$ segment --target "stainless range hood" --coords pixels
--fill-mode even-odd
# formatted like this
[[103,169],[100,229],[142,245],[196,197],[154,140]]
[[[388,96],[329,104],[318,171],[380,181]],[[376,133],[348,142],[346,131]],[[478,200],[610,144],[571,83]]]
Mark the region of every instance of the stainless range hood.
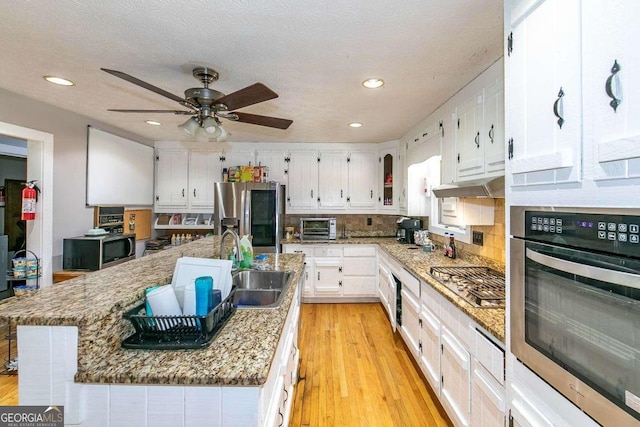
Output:
[[479,180],[462,182],[454,185],[442,185],[432,189],[433,194],[439,198],[453,197],[466,198],[476,198],[480,197],[497,198],[504,197],[504,188],[505,190],[504,176],[500,177],[496,177]]

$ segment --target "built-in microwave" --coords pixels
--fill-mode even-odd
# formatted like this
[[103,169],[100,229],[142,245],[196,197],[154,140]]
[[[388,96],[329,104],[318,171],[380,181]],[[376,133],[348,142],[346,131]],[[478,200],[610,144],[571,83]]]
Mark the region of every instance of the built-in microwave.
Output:
[[135,258],[135,234],[120,234],[118,235],[94,236],[83,236],[63,239],[63,269],[68,270],[87,270],[92,271],[97,270],[121,263]]

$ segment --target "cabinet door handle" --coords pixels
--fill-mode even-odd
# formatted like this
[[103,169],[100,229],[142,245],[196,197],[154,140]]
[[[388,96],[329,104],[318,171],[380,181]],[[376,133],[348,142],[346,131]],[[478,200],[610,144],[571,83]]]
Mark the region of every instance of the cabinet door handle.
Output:
[[554,115],[558,118],[557,122],[559,126],[560,130],[565,121],[563,117],[563,98],[565,94],[563,91],[562,86],[559,91],[557,100],[554,102],[553,109]]
[[182,192],[182,197],[185,197],[185,190],[183,187]]
[[373,198],[373,190],[370,190],[370,198],[374,199]]
[[310,193],[311,197],[312,199],[313,197],[313,188]]
[[460,153],[458,153],[457,156],[457,162],[460,163]]
[[474,140],[477,147],[478,149],[480,145],[479,140],[480,136],[480,132],[478,130],[476,137],[475,135],[475,140]]
[[342,272],[342,269],[344,268],[340,267],[338,269],[339,272]]
[[508,142],[508,159],[512,159],[513,157],[513,138],[510,138]]
[[318,272],[317,275],[317,279],[319,282],[320,278],[320,272]]
[[614,63],[611,69],[611,75],[607,78],[605,88],[607,95],[612,99],[609,105],[616,111],[622,100],[621,94],[619,76],[616,74],[622,69],[615,59]]
[[193,192],[193,196],[196,197],[196,189],[194,188]]
[[511,32],[507,38],[507,52],[508,56],[510,56],[513,50],[513,33]]
[[340,198],[343,198],[343,191],[341,188],[340,193]]
[[339,281],[339,287],[342,287],[342,281]]
[[494,125],[492,124],[489,131],[488,135],[492,144],[494,143]]

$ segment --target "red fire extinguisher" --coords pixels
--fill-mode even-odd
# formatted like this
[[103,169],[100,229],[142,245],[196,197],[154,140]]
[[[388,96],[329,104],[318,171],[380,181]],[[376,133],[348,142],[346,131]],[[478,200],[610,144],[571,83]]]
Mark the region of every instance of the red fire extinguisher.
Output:
[[22,209],[21,220],[35,220],[36,211],[37,193],[41,190],[35,185],[36,181],[28,181],[30,182],[24,183],[25,187],[22,192]]

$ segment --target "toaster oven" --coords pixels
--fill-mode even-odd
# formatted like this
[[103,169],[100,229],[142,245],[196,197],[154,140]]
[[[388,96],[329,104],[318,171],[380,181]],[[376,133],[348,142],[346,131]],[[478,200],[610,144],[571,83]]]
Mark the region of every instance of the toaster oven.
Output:
[[301,218],[300,223],[300,240],[336,240],[336,218]]

